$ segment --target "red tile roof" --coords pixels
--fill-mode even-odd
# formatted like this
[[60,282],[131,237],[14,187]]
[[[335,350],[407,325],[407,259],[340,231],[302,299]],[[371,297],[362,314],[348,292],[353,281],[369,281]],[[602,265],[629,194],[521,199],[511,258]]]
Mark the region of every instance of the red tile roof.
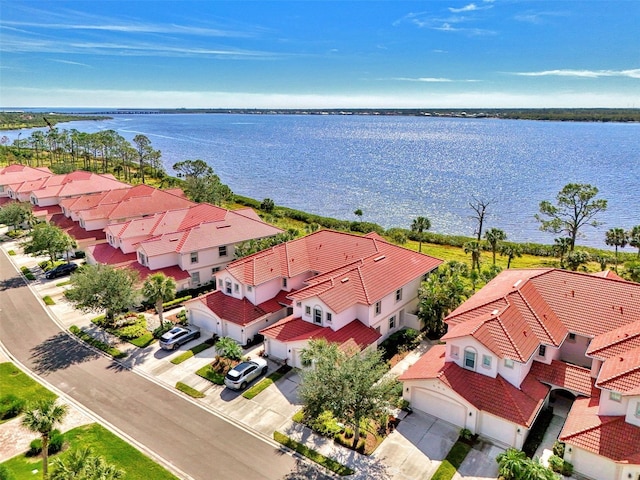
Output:
[[558,361],[552,361],[550,364],[534,361],[530,370],[529,375],[543,383],[573,391],[589,397],[593,395],[599,395],[598,391],[594,389],[594,382],[589,369]]
[[620,463],[640,464],[640,428],[625,422],[625,416],[598,416],[599,403],[597,398],[579,398],[575,400],[559,437],[560,440],[567,443]]
[[289,316],[260,331],[266,337],[271,338],[284,343],[288,342],[312,340],[313,339],[324,339],[330,343],[335,343],[339,344],[341,349],[346,350],[361,350],[375,343],[381,336],[377,331],[370,327],[368,327],[358,320],[354,320],[340,329],[335,331],[330,328],[319,326],[301,319],[300,317]]
[[271,313],[273,313],[283,308],[281,305],[266,304],[254,305],[245,298],[239,299],[226,295],[220,291],[216,291],[193,299],[187,303],[198,301],[204,304],[219,317],[238,325],[245,326]]
[[0,185],[8,185],[19,184],[26,181],[30,181],[52,176],[53,174],[47,167],[40,167],[36,168],[18,164],[13,164],[0,169]]
[[[88,240],[95,241],[104,240],[106,237],[104,232],[100,230],[88,231],[80,227],[78,223],[61,213],[56,213],[52,214],[47,213],[48,221],[60,228],[76,240],[82,240],[86,241]],[[50,208],[49,206],[44,208]]]
[[442,262],[432,257],[391,244],[375,236],[361,236],[328,230],[322,230],[301,238],[277,246],[233,262],[226,268],[234,277],[246,284],[256,286],[276,278],[289,278],[304,274],[317,276],[307,280],[307,286],[290,295],[295,301],[318,295],[333,311],[340,312],[356,303],[373,304],[385,295],[394,291],[437,267]]
[[[60,198],[74,196],[119,189],[129,189],[130,185],[124,183],[117,180],[111,174],[99,174],[83,171],[74,171],[72,173],[47,177],[39,183],[34,183],[31,189],[32,195],[39,199],[55,197]],[[21,191],[25,191],[22,184]]]
[[590,343],[586,353],[590,356],[601,359],[606,359],[612,356],[621,354],[627,351],[640,347],[640,319],[636,321],[597,336]]
[[399,377],[400,381],[430,379],[439,380],[480,410],[526,427],[530,427],[545,401],[549,388],[530,376],[526,377],[519,390],[499,375],[494,378],[467,370],[452,362],[445,362],[446,345],[435,345],[413,365]]
[[611,390],[622,393],[624,395],[640,395],[640,346],[622,354],[610,357],[604,361],[599,373],[596,385],[601,388]]

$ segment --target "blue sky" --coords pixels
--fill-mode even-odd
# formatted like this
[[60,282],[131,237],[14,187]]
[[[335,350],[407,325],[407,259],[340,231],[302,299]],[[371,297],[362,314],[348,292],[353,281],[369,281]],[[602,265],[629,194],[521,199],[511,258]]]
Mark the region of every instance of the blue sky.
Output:
[[400,1],[137,1],[40,1],[0,0],[0,107],[65,107],[356,108],[626,107],[640,108],[640,1],[590,0],[586,1],[462,0],[410,2]]

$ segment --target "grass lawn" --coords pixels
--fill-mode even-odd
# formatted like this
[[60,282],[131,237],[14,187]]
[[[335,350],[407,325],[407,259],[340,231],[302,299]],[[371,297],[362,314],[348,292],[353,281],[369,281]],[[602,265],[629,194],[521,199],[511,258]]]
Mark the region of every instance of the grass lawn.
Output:
[[204,342],[197,345],[179,355],[170,361],[173,364],[179,364],[191,358],[198,353],[213,347],[211,343]]
[[355,473],[351,468],[347,467],[332,459],[324,456],[317,452],[279,432],[275,431],[274,434],[274,439],[278,442],[302,455],[323,466],[333,472],[341,476],[346,476]]
[[[65,449],[62,453],[48,457],[52,460],[57,457],[65,458],[71,449],[87,446],[92,448],[95,454],[103,457],[107,462],[115,465],[126,472],[125,479],[130,480],[146,480],[150,479],[159,480],[177,480],[177,477],[172,474],[133,447],[98,424],[92,424],[76,428],[64,434],[66,443],[67,441],[70,448]],[[27,457],[23,454],[9,460],[4,463],[14,475],[16,480],[40,478],[41,474],[34,476],[32,470],[41,468],[42,461],[40,457]]]
[[136,338],[128,340],[127,341],[135,346],[140,348],[144,348],[146,347],[155,341],[155,339],[152,332],[148,332],[148,333]]
[[451,480],[467,455],[471,448],[469,444],[457,441],[453,446],[445,459],[433,475],[432,480]]
[[0,392],[5,393],[11,392],[19,398],[24,399],[27,403],[43,399],[55,399],[57,396],[35,381],[10,362],[0,363]]
[[220,373],[215,370],[212,366],[208,364],[196,371],[196,374],[210,381],[215,384],[219,385],[223,385],[224,383],[225,374]]
[[272,384],[279,380],[285,374],[278,371],[275,371],[266,377],[243,393],[243,397],[248,399],[252,399]]

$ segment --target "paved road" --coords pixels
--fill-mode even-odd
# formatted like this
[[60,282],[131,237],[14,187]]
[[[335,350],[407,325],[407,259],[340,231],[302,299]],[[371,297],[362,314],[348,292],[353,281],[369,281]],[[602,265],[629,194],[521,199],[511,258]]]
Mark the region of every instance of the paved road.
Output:
[[34,297],[4,253],[0,251],[0,341],[13,356],[29,369],[142,445],[151,452],[170,463],[187,478],[200,479],[282,479],[323,478],[314,468],[300,462],[264,441],[139,375],[121,367],[118,363],[96,353],[67,335],[50,319],[43,307]]

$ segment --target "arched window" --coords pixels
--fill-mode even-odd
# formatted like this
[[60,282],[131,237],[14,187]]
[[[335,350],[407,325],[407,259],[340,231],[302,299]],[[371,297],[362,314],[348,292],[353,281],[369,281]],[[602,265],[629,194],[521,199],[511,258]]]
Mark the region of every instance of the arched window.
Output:
[[468,369],[475,370],[476,361],[476,357],[477,355],[475,350],[471,348],[465,348],[464,353],[464,362],[463,366]]

